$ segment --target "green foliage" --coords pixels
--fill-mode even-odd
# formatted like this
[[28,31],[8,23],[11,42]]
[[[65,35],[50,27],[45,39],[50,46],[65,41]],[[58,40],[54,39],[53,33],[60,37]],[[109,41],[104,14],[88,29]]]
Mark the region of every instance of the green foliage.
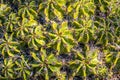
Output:
[[18,78],[22,76],[23,76],[23,79],[26,80],[29,78],[30,74],[30,68],[28,63],[28,59],[25,59],[23,55],[21,55],[19,60],[18,58],[15,62],[16,67],[17,66],[15,69],[15,70],[18,74],[17,75]]
[[53,56],[52,52],[50,55],[50,52],[48,56],[46,53],[46,50],[42,48],[41,49],[40,51],[35,53],[36,52],[31,52],[31,56],[33,57],[34,61],[31,65],[33,68],[37,69],[36,75],[35,73],[34,75],[36,76],[41,75],[45,76],[45,80],[49,80],[49,77],[52,76],[52,73],[55,73],[60,70],[60,66],[61,64],[57,59],[55,56],[54,54]]
[[[15,80],[19,79],[24,80],[81,80],[75,78],[78,76],[85,80],[102,80],[106,79],[111,80],[114,74],[120,74],[120,7],[120,0],[0,0],[0,80],[6,80],[10,79],[11,80],[15,79]],[[92,79],[89,78],[92,76]]]
[[[33,9],[36,8],[35,3],[35,1],[30,1],[32,2],[26,2],[22,5],[20,5],[20,7],[18,8],[20,8],[18,12],[18,16],[19,15],[23,17],[21,18],[28,17],[31,19],[32,17],[32,19],[36,17],[37,16],[37,12]],[[27,16],[26,17],[26,15],[27,15]]]
[[14,62],[11,57],[10,59],[5,58],[4,61],[4,63],[2,65],[2,74],[3,74],[5,75],[1,76],[4,80],[5,77],[6,79],[13,78],[14,78],[14,72],[13,68],[15,64],[12,62]]
[[30,48],[33,48],[37,50],[39,46],[44,46],[45,45],[45,41],[43,40],[44,38],[42,30],[41,31],[42,26],[40,25],[36,25],[38,26],[35,26],[29,29],[30,32],[28,36],[27,35],[28,45]]
[[[75,60],[69,62],[69,64],[72,65],[70,66],[75,68],[73,70],[76,70],[74,71],[73,72],[72,76],[75,76],[78,72],[79,74],[77,75],[81,75],[85,77],[88,75],[89,75],[90,72],[94,74],[96,74],[96,70],[95,69],[98,64],[100,64],[99,59],[98,61],[98,56],[99,52],[96,48],[95,50],[91,50],[86,52],[83,54],[78,51],[75,51],[77,56]],[[73,66],[77,66],[77,68],[75,67]]]
[[7,13],[8,12],[10,11],[10,7],[6,4],[0,4],[0,17],[4,17]]
[[7,20],[4,25],[8,28],[6,28],[7,31],[11,31],[12,32],[13,31],[13,27],[17,25],[17,22],[19,18],[18,16],[17,18],[15,13],[10,13]]
[[75,24],[75,29],[77,36],[78,42],[88,43],[90,40],[93,40],[97,37],[93,37],[95,33],[96,28],[97,27],[93,25],[93,21],[88,19],[84,19],[86,20],[81,20],[81,22],[79,23],[76,21],[73,22],[74,26]]
[[51,21],[52,25],[51,24],[52,28],[52,31],[49,33],[48,34],[50,37],[51,42],[47,45],[51,46],[53,44],[54,47],[55,45],[55,48],[58,52],[59,55],[60,51],[63,52],[62,48],[63,49],[66,49],[69,53],[72,47],[73,47],[75,42],[74,43],[74,39],[71,32],[68,27],[68,23],[69,22],[65,21],[60,24],[55,23],[57,22]]
[[2,39],[0,39],[1,42],[0,49],[3,57],[7,56],[5,55],[8,54],[8,56],[13,56],[11,57],[15,56],[14,53],[17,52],[17,53],[21,51],[18,49],[17,50],[18,46],[16,46],[20,44],[16,41],[13,41],[13,34],[15,33],[12,33],[9,37],[8,33],[4,33],[4,38]]

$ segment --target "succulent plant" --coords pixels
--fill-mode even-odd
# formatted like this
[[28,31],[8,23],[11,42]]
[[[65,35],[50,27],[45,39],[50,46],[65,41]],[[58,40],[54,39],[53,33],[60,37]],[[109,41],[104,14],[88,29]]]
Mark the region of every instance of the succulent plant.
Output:
[[[111,32],[110,27],[111,27],[109,22],[108,24],[107,21],[106,22],[103,18],[102,21],[104,23],[98,23],[100,24],[100,28],[98,28],[100,32],[99,33],[100,37],[99,35],[100,38],[98,38],[98,43],[95,43],[97,44],[101,43],[99,44],[104,44],[105,46],[110,42],[112,42],[114,36],[113,35]],[[103,29],[103,27],[104,27],[104,28]]]
[[59,55],[60,51],[62,52],[62,49],[66,49],[68,53],[69,52],[70,52],[71,49],[75,43],[75,41],[72,35],[72,33],[69,29],[68,27],[68,23],[69,22],[65,21],[60,24],[55,23],[57,22],[51,21],[52,25],[51,25],[53,30],[47,34],[50,36],[50,41],[51,41],[48,45],[48,46],[52,45],[56,47],[55,48],[58,52]]
[[0,80],[9,80],[7,79],[14,80],[12,79],[19,80],[113,80],[114,77],[119,80],[119,76],[116,76],[120,74],[120,7],[120,0],[0,0]]
[[26,35],[29,31],[30,26],[36,26],[37,24],[38,23],[34,20],[33,19],[29,20],[27,18],[23,18],[22,21],[18,22],[18,26],[14,29],[19,31],[16,32],[16,36],[19,38],[20,38],[24,39]]
[[18,58],[15,62],[16,67],[17,66],[15,69],[15,70],[18,74],[17,75],[18,78],[21,77],[25,80],[27,80],[30,76],[30,68],[28,63],[28,59],[25,59],[23,55],[21,55],[19,60]]
[[51,74],[55,73],[53,74],[58,73],[56,72],[60,70],[60,66],[61,64],[54,55],[55,54],[49,53],[47,56],[46,51],[46,50],[42,48],[41,49],[39,52],[35,53],[36,52],[31,52],[31,56],[33,57],[34,61],[31,65],[32,67],[37,69],[36,73],[38,73],[34,75],[41,75],[45,76],[45,80],[49,80],[49,79],[51,75]]
[[75,53],[77,56],[75,60],[69,62],[69,64],[74,68],[73,71],[74,69],[72,76],[79,75],[81,75],[86,78],[87,74],[88,76],[90,72],[91,73],[96,74],[96,71],[95,70],[97,65],[100,64],[99,60],[98,59],[98,55],[99,51],[97,49],[93,49],[95,50],[88,51],[85,53],[81,53],[78,51],[74,51],[77,53]]
[[32,48],[32,47],[36,49],[37,49],[41,46],[44,46],[45,44],[43,33],[41,29],[42,27],[42,25],[38,25],[34,27],[28,30],[31,30],[28,32],[30,32],[28,36],[27,37],[29,47]]
[[18,42],[13,40],[13,34],[14,34],[13,32],[10,36],[8,33],[5,33],[4,36],[4,38],[0,39],[1,42],[0,47],[1,52],[3,57],[7,57],[5,56],[7,55],[12,57],[16,55],[13,53],[19,53],[20,51],[18,48],[19,43]]
[[94,35],[95,33],[94,29],[95,31],[97,29],[92,20],[86,19],[84,20],[82,20],[81,23],[76,22],[78,21],[73,21],[73,25],[75,26],[75,30],[78,41],[79,42],[87,43],[91,40],[93,40],[97,37],[92,37],[96,35]]
[[9,31],[11,31],[12,32],[14,28],[12,27],[15,27],[17,24],[17,20],[18,22],[19,17],[17,17],[15,13],[11,13],[10,15],[9,13],[9,16],[5,24],[4,25],[6,26],[6,30]]
[[13,60],[11,59],[13,58],[8,59],[10,58],[6,58],[5,57],[4,62],[1,66],[2,66],[2,72],[1,73],[5,75],[1,76],[0,75],[0,79],[5,79],[14,78],[14,70],[13,69],[14,65],[15,65]]
[[4,16],[2,17],[6,16],[4,15],[7,14],[10,10],[11,8],[6,4],[4,4],[0,3],[0,17]]
[[[21,17],[22,15],[22,18],[27,17],[31,18],[29,19],[34,19],[37,15],[37,13],[34,9],[36,8],[35,3],[35,1],[30,1],[32,2],[24,2],[24,5],[21,5],[19,10],[18,13]],[[27,16],[26,17],[26,15],[27,15]]]

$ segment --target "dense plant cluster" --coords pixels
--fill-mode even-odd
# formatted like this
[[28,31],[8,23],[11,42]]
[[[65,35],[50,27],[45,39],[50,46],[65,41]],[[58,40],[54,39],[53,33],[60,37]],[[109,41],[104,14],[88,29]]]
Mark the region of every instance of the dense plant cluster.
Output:
[[76,80],[113,80],[114,76],[118,80],[120,79],[120,21],[120,0],[0,0],[0,80],[14,80],[12,79],[19,80]]

